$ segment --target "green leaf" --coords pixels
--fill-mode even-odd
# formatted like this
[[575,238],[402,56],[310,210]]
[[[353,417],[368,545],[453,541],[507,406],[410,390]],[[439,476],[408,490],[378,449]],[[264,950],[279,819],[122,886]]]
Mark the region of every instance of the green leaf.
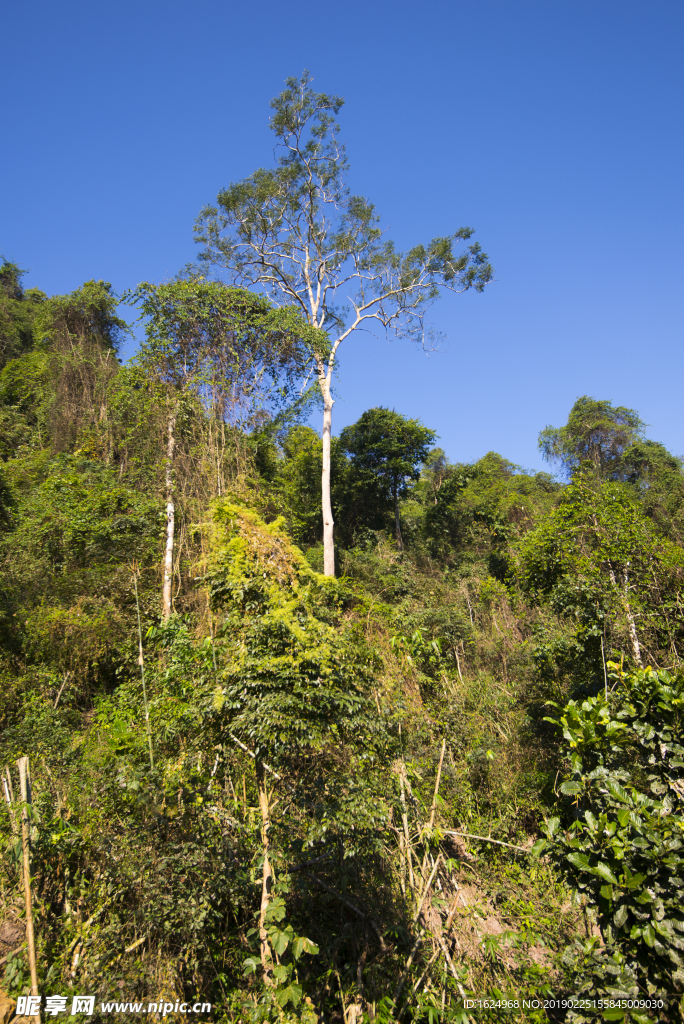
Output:
[[540,838],[533,846],[530,851],[530,857],[535,860],[539,858],[544,849],[546,848],[547,844],[546,840]]
[[591,873],[599,877],[612,884],[616,885],[618,884],[617,879],[609,867],[604,862],[600,862],[589,869]]
[[289,944],[291,936],[288,934],[288,930],[281,930],[274,926],[268,930],[269,938],[277,955],[282,955]]
[[582,792],[583,787],[580,783],[574,782],[564,782],[560,788],[561,792],[566,795],[576,795]]
[[294,984],[290,984],[284,989],[280,990],[275,993],[275,997],[280,1006],[283,1007],[289,1002],[296,1008],[302,1000],[303,990],[301,986]]
[[271,901],[268,907],[265,919],[267,923],[274,921],[282,921],[286,914],[285,902],[281,896],[276,896]]
[[583,871],[591,871],[591,866],[588,858],[585,854],[577,853],[573,853],[567,856],[566,860],[575,867]]
[[624,803],[629,803],[629,793],[613,779],[609,779],[606,783],[607,789],[614,798]]
[[243,968],[243,976],[247,977],[253,973],[255,973],[259,965],[258,961],[256,961],[254,957],[249,957],[244,961]]
[[294,939],[292,950],[293,955],[296,960],[304,953],[315,955],[319,953],[319,947],[306,937],[299,936]]
[[618,928],[622,928],[627,920],[628,912],[628,908],[626,904],[622,904],[613,916],[613,923]]

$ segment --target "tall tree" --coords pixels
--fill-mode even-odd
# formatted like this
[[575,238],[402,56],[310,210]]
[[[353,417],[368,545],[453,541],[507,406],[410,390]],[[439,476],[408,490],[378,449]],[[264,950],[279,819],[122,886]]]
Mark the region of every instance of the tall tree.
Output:
[[0,369],[11,359],[15,358],[31,348],[33,343],[33,319],[39,304],[46,298],[45,294],[37,289],[23,290],[22,279],[26,272],[16,264],[0,256],[0,335]]
[[472,238],[473,228],[463,228],[401,254],[383,235],[373,203],[351,194],[346,182],[347,160],[336,117],[343,104],[342,98],[314,92],[308,71],[300,79],[288,78],[285,90],[272,101],[271,127],[280,150],[275,169],[261,169],[219,193],[216,206],[205,207],[196,224],[196,240],[204,246],[200,260],[225,268],[234,284],[262,287],[276,304],[296,304],[317,334],[312,353],[323,404],[322,500],[324,531],[324,572],[334,576],[334,548],[330,482],[330,447],[333,403],[331,384],[338,348],[355,330],[376,324],[390,334],[425,341],[425,311],[444,288],[461,293],[473,287],[481,291],[492,278],[492,268],[477,242],[457,252],[456,243]]
[[308,350],[302,338],[308,327],[293,308],[274,309],[266,297],[199,278],[157,286],[144,282],[126,298],[139,304],[146,327],[146,339],[141,349],[140,361],[165,388],[167,410],[165,471],[166,533],[163,567],[162,619],[170,618],[176,510],[173,469],[177,442],[177,424],[182,396],[194,396],[204,408],[213,437],[212,455],[216,468],[216,491],[222,494],[222,464],[225,447],[225,424],[247,420],[260,404],[287,401],[308,360]]
[[614,407],[610,401],[594,399],[588,396],[582,396],[576,400],[570,412],[567,424],[562,428],[547,427],[539,434],[539,447],[546,461],[559,463],[569,477],[580,468],[588,468],[598,477],[606,479],[619,479],[623,471],[623,455],[626,449],[642,437],[645,425],[635,410],[624,407]]
[[[36,348],[49,353],[49,368],[54,394],[49,416],[53,447],[57,450],[67,450],[82,430],[98,425],[106,429],[108,405],[108,387],[119,371],[117,355],[122,340],[128,332],[127,324],[115,314],[119,300],[110,283],[102,280],[89,280],[72,293],[48,298],[38,304],[34,315],[33,328]],[[106,445],[111,449],[111,437]]]
[[634,489],[639,496],[646,512],[662,533],[681,544],[684,537],[684,458],[672,455],[660,442],[640,439],[624,450],[622,459],[624,478]]
[[684,551],[658,534],[633,495],[619,483],[597,483],[593,476],[580,476],[562,491],[558,504],[525,539],[520,548],[518,578],[522,591],[534,602],[549,602],[556,612],[577,623],[576,638],[602,677],[603,670],[602,649],[615,658],[627,650],[639,669],[647,659],[653,664],[662,663],[681,641],[681,592],[684,581]]
[[398,549],[403,550],[398,498],[405,494],[408,480],[417,480],[420,475],[419,468],[426,459],[436,437],[435,432],[425,427],[415,419],[407,419],[395,411],[380,407],[366,411],[356,423],[341,432],[340,441],[343,448],[350,453],[353,467],[359,472],[383,483],[392,505],[394,516],[395,536]]

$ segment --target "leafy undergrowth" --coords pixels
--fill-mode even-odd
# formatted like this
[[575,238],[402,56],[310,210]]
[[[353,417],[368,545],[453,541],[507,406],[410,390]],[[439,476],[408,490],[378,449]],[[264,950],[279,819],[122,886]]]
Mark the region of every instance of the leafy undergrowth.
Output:
[[[27,993],[17,758],[29,756],[32,782],[31,881],[41,991],[116,1001],[210,1002],[216,1022],[340,1022],[544,1021],[550,1016],[534,999],[663,997],[658,1010],[609,1009],[607,1019],[677,1021],[682,992],[680,898],[682,557],[680,463],[651,442],[613,447],[610,479],[579,467],[570,485],[521,471],[493,452],[471,465],[451,465],[437,449],[406,473],[395,496],[360,460],[358,435],[348,458],[339,440],[333,444],[338,578],[321,576],[320,441],[309,428],[266,418],[247,432],[211,417],[197,395],[178,391],[143,362],[117,367],[110,290],[93,282],[73,296],[39,302],[46,328],[41,343],[0,370],[0,553],[4,583],[0,594],[1,786],[0,958],[10,994]],[[161,581],[170,422],[175,433],[175,540],[171,616],[163,615]],[[582,1013],[565,1006],[552,1019],[581,1021]]]
[[[331,582],[313,572],[277,523],[268,526],[244,506],[223,504],[215,511],[209,560],[203,575],[212,603],[203,620],[176,616],[163,628],[147,621],[144,664],[153,753],[151,766],[139,670],[124,675],[114,691],[97,696],[92,713],[36,695],[30,727],[41,739],[32,759],[36,814],[34,847],[35,893],[43,984],[70,991],[91,988],[102,998],[207,1000],[219,1005],[226,1020],[313,1020],[372,1019],[464,1019],[463,998],[495,997],[499,1001],[566,991],[569,981],[563,954],[573,937],[592,928],[554,867],[535,848],[557,765],[545,739],[550,728],[535,715],[544,694],[529,654],[531,625],[513,611],[505,587],[471,569],[461,578],[427,569],[389,549],[349,557],[347,577]],[[8,864],[4,902],[18,911],[20,878],[16,840]],[[5,980],[11,992],[22,992],[27,978],[21,956],[10,958]],[[269,857],[268,907],[260,923],[265,857]],[[375,566],[379,594],[357,577],[357,564],[365,575]],[[403,580],[403,594],[387,594],[386,580]],[[531,1019],[523,1010],[507,1012],[507,1019]]]

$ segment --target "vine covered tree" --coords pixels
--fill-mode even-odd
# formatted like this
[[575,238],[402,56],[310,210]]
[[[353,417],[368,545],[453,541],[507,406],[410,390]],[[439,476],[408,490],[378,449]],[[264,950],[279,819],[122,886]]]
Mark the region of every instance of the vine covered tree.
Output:
[[38,303],[46,296],[36,289],[25,291],[22,285],[22,277],[27,273],[16,264],[0,256],[0,333],[0,369],[11,359],[15,358],[31,348],[33,341],[33,317]]
[[330,449],[333,401],[331,385],[339,345],[356,330],[376,324],[391,335],[425,342],[425,311],[444,288],[458,293],[473,288],[482,291],[494,273],[478,242],[458,250],[458,243],[470,240],[474,229],[466,227],[401,253],[383,234],[374,205],[365,198],[351,194],[346,179],[348,164],[336,117],[343,104],[342,98],[314,92],[308,71],[300,79],[288,78],[284,91],[272,101],[271,126],[280,152],[274,169],[257,169],[251,176],[219,192],[216,204],[204,207],[196,224],[196,240],[204,246],[200,258],[205,264],[223,268],[234,285],[263,288],[275,304],[297,305],[316,334],[312,349],[313,366],[323,401],[322,501],[325,575],[335,575],[330,469]]

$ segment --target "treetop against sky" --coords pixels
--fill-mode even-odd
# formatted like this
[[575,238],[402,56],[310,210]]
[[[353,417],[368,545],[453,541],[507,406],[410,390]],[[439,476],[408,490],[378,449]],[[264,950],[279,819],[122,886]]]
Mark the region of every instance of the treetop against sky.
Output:
[[404,341],[387,350],[385,337],[350,339],[336,384],[335,432],[356,421],[364,409],[386,405],[431,424],[452,459],[470,460],[493,448],[525,466],[543,468],[535,444],[540,425],[560,423],[578,395],[594,395],[640,411],[656,438],[676,453],[684,449],[678,389],[681,358],[682,205],[680,195],[683,143],[677,131],[683,72],[679,56],[684,10],[673,0],[648,9],[635,2],[492,2],[471,6],[437,3],[423,19],[402,0],[389,15],[381,5],[347,5],[343,20],[334,8],[294,21],[276,4],[233,10],[211,0],[199,7],[152,1],[141,10],[126,0],[112,13],[74,1],[58,9],[42,0],[7,12],[0,54],[9,81],[16,83],[16,115],[9,160],[4,160],[1,253],[30,271],[24,285],[66,294],[92,278],[111,281],[119,294],[143,280],[163,282],[196,257],[191,228],[200,209],[231,184],[272,163],[268,103],[290,76],[311,68],[316,90],[345,97],[340,119],[351,166],[350,189],[375,203],[381,226],[402,252],[449,229],[472,224],[497,271],[485,295],[447,296],[431,310],[432,325],[446,336],[440,352],[429,358]]

